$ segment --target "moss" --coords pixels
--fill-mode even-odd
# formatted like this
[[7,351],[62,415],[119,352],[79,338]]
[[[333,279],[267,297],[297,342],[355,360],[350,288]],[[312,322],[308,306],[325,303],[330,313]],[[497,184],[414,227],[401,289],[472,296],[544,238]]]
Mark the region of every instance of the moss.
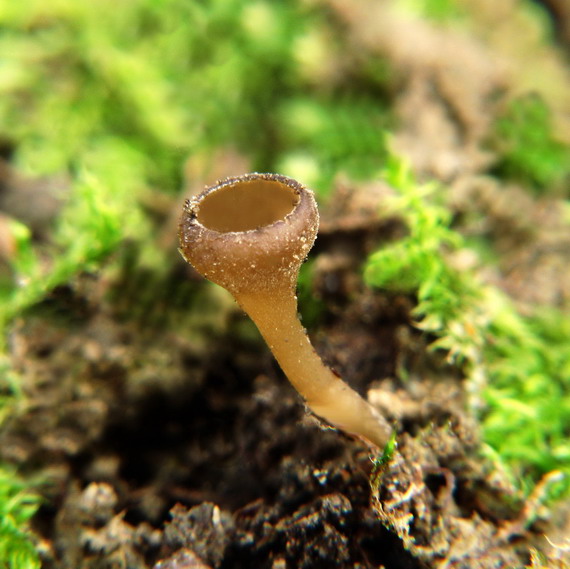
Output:
[[570,491],[570,447],[567,436],[570,422],[570,347],[567,342],[570,335],[570,316],[549,309],[531,317],[523,317],[507,309],[498,313],[489,328],[490,340],[485,347],[484,356],[490,380],[484,390],[484,395],[488,408],[483,415],[484,438],[498,453],[506,463],[515,465],[523,477],[524,484],[528,486],[546,473],[559,469],[566,476],[554,485],[552,492],[556,495]]
[[529,94],[511,100],[495,124],[491,142],[499,157],[494,169],[498,176],[523,182],[537,193],[543,193],[570,180],[570,146],[556,139],[548,106],[538,94]]
[[457,0],[426,0],[418,2],[418,0],[398,0],[397,4],[407,10],[424,18],[440,23],[445,23],[461,21],[467,16],[467,10],[465,4]]
[[119,183],[120,173],[116,173],[115,184],[104,184],[87,172],[83,172],[73,186],[70,198],[61,215],[53,236],[53,244],[39,248],[34,245],[31,233],[27,227],[16,221],[10,222],[11,232],[16,245],[16,253],[11,260],[11,267],[14,278],[12,285],[3,287],[0,291],[0,324],[4,324],[23,310],[40,301],[44,295],[55,287],[66,282],[79,271],[89,271],[107,255],[136,227],[140,228],[142,223],[135,209],[122,194],[130,189],[129,184]]
[[[399,193],[387,206],[387,211],[402,215],[407,224],[408,234],[402,239],[372,254],[366,263],[364,277],[368,284],[390,290],[417,294],[418,304],[414,312],[424,330],[440,335],[442,340],[452,333],[456,326],[475,305],[481,293],[479,287],[475,285],[469,275],[455,269],[449,259],[450,254],[464,247],[464,242],[460,234],[450,228],[452,213],[443,205],[441,188],[434,184],[418,185],[404,162],[392,156],[387,164],[384,176],[387,182]],[[460,355],[462,351],[455,345],[453,353]]]
[[386,155],[385,132],[391,124],[390,114],[379,101],[365,95],[355,96],[348,94],[345,96],[332,98],[292,98],[284,102],[279,112],[280,122],[282,153],[277,169],[287,174],[296,175],[306,173],[293,170],[297,164],[291,157],[301,156],[316,163],[315,175],[309,174],[309,181],[323,196],[331,186],[334,178],[339,171],[348,174],[351,179],[360,180],[370,179],[377,175]]
[[391,210],[402,216],[408,227],[408,235],[371,255],[365,266],[365,280],[370,286],[416,294],[417,298],[415,312],[417,326],[436,337],[431,349],[445,350],[449,358],[461,366],[469,380],[473,410],[480,416],[484,440],[491,456],[507,465],[520,487],[527,492],[548,472],[559,471],[565,474],[551,485],[550,497],[570,494],[570,448],[566,439],[570,426],[570,349],[567,342],[570,332],[570,313],[542,309],[531,317],[519,314],[510,300],[498,289],[485,283],[478,277],[476,269],[459,268],[456,261],[463,256],[474,257],[461,234],[451,226],[452,212],[441,204],[441,189],[434,185],[418,185],[402,161],[392,160],[388,165],[385,178],[398,193]]
[[18,480],[13,471],[0,468],[0,569],[35,569],[40,567],[39,558],[30,539],[27,523],[37,510],[39,499],[27,490],[27,485]]

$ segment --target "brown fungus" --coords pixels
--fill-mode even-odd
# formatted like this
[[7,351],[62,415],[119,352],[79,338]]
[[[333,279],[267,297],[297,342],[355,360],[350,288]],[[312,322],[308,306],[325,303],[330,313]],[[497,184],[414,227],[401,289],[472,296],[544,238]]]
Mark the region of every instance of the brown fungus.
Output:
[[295,290],[299,269],[313,244],[318,230],[319,216],[313,193],[295,180],[279,175],[254,173],[224,180],[206,189],[193,199],[186,202],[179,226],[180,250],[186,261],[205,277],[228,290],[255,323],[286,375],[314,413],[331,424],[380,447],[386,445],[392,429],[383,417],[368,403],[329,369],[315,352],[298,318]]

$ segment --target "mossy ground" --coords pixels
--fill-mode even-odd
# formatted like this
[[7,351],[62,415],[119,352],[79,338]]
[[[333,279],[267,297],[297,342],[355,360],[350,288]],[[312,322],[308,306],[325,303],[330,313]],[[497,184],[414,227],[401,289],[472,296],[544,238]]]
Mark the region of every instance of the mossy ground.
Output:
[[[556,2],[396,1],[388,2],[329,0],[283,2],[148,0],[116,3],[69,0],[17,2],[0,0],[0,318],[3,327],[0,390],[0,568],[96,568],[174,568],[461,567],[565,566],[568,562],[570,449],[570,296],[569,185],[570,143],[567,20]],[[296,177],[317,190],[323,211],[321,232],[300,283],[301,312],[320,352],[334,368],[395,423],[398,444],[389,463],[375,467],[365,447],[309,417],[249,322],[223,292],[206,284],[182,262],[176,250],[176,223],[184,197],[221,177],[253,170],[275,171]]]

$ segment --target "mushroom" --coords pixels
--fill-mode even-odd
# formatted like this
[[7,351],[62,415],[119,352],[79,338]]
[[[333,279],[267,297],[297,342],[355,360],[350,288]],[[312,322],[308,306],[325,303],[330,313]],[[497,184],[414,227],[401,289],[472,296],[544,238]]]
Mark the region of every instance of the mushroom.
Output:
[[254,322],[286,375],[314,413],[335,427],[362,438],[370,444],[383,448],[390,438],[391,428],[385,419],[366,401],[325,365],[315,351],[297,315],[296,283],[300,267],[313,244],[318,230],[319,217],[314,194],[297,181],[281,175],[253,173],[220,181],[185,203],[179,226],[180,251],[187,262],[205,277],[228,290]]

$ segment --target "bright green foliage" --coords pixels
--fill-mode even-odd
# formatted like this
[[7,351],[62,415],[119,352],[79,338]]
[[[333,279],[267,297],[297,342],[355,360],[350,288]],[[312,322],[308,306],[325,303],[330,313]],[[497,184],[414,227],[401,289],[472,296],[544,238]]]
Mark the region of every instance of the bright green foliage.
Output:
[[416,184],[408,169],[401,162],[393,160],[388,164],[386,179],[398,194],[392,205],[392,212],[402,216],[408,227],[408,235],[373,254],[365,265],[365,279],[369,285],[418,295],[418,304],[415,311],[419,327],[437,336],[432,348],[446,350],[452,360],[462,364],[470,382],[472,404],[481,417],[484,440],[489,447],[489,454],[508,465],[527,492],[544,474],[557,470],[564,474],[549,490],[550,496],[570,493],[570,446],[567,441],[570,430],[570,315],[554,311],[531,318],[520,316],[504,293],[479,281],[474,268],[459,268],[457,259],[469,254],[462,236],[450,227],[451,213],[439,203],[440,192],[436,186]]
[[[17,3],[2,0],[2,19],[5,28],[0,49],[8,59],[0,77],[3,86],[0,119],[4,128],[17,143],[20,164],[35,173],[65,172],[87,149],[97,146],[99,137],[118,137],[146,158],[142,165],[144,175],[168,189],[174,189],[180,181],[182,159],[198,148],[203,149],[225,142],[231,132],[242,143],[255,143],[265,134],[259,120],[267,112],[273,89],[283,88],[288,75],[287,65],[289,45],[294,31],[291,10],[266,3],[250,4],[247,10],[243,1],[219,0],[203,3],[168,0],[163,2],[127,0],[123,2],[75,0],[59,0],[48,3],[32,0],[23,11]],[[257,36],[251,18],[274,22],[271,47]],[[270,73],[275,73],[272,90],[268,88]],[[119,153],[115,158],[117,165],[123,160]]]
[[499,174],[525,182],[538,191],[543,191],[554,184],[570,180],[570,146],[555,139],[548,106],[538,95],[531,94],[523,96],[512,101],[495,125],[493,140],[493,146],[499,154],[499,161],[495,168]]
[[457,343],[466,341],[471,346],[472,340],[464,337],[467,333],[465,329],[465,314],[472,311],[480,295],[479,287],[470,274],[457,270],[451,262],[451,253],[460,249],[464,245],[462,237],[449,227],[452,213],[442,205],[440,188],[433,184],[417,185],[410,171],[403,161],[391,158],[385,170],[386,181],[399,192],[391,203],[383,204],[388,210],[403,216],[409,233],[402,239],[370,255],[365,268],[365,279],[368,284],[390,290],[417,293],[418,303],[415,312],[421,327],[440,336],[439,345],[447,344],[454,356],[462,356],[469,346],[461,347]]
[[295,157],[302,156],[304,160],[311,160],[315,165],[315,176],[310,181],[313,186],[320,189],[330,187],[333,178],[340,168],[355,180],[369,179],[377,174],[386,155],[385,132],[389,125],[388,116],[379,101],[372,99],[350,97],[346,99],[321,100],[314,98],[296,98],[284,103],[280,113],[283,136],[283,156],[277,169],[286,173],[290,164],[294,163]]
[[18,481],[14,473],[0,468],[0,569],[37,569],[40,565],[38,557],[26,531],[26,524],[38,508],[38,498],[27,491],[26,486]]
[[376,493],[378,490],[378,486],[385,468],[392,459],[397,448],[397,435],[395,431],[393,431],[389,439],[381,453],[378,453],[373,459],[373,466],[370,478],[370,483],[372,488]]
[[417,14],[422,17],[439,22],[446,22],[450,21],[455,22],[466,16],[466,8],[465,4],[456,0],[397,0],[397,5],[401,6],[407,10]]
[[120,183],[119,177],[114,185],[107,177],[108,185],[104,185],[85,171],[75,182],[70,199],[62,214],[55,231],[53,247],[49,250],[37,251],[32,244],[29,230],[19,222],[11,221],[11,227],[17,251],[12,261],[12,269],[15,285],[0,287],[0,324],[41,299],[45,294],[56,286],[67,281],[79,270],[89,270],[137,227],[144,228],[137,209],[130,199],[122,196],[123,191],[131,189],[128,181]]
[[485,348],[484,357],[488,369],[489,381],[483,394],[489,406],[483,420],[485,439],[507,463],[518,465],[527,482],[538,475],[555,470],[560,470],[566,474],[564,480],[556,486],[556,491],[570,491],[570,443],[568,439],[570,428],[570,317],[551,311],[527,319],[515,314],[510,307],[498,314],[489,329],[490,339]]
[[[270,171],[292,146],[319,157],[321,151],[334,162],[325,166],[333,169],[359,151],[363,143],[351,135],[355,146],[337,148],[347,129],[357,133],[371,104],[369,100],[357,94],[337,108],[322,91],[322,81],[314,75],[327,64],[326,59],[336,47],[326,43],[331,35],[323,12],[300,1],[279,2],[239,0],[212,0],[205,2],[138,0],[111,1],[59,0],[48,3],[38,0],[27,1],[25,9],[10,0],[0,0],[0,23],[4,26],[0,46],[4,61],[0,71],[0,122],[3,131],[17,146],[18,161],[23,169],[37,174],[67,171],[102,138],[116,137],[144,158],[139,176],[165,190],[179,190],[183,162],[189,155],[230,144],[251,158],[255,166]],[[286,124],[289,98],[293,92],[310,93],[322,113],[329,108],[338,118],[329,129],[330,144],[320,131],[302,141],[287,141]],[[368,154],[379,146],[376,139],[364,151]],[[122,162],[122,154],[115,155],[115,164]]]

